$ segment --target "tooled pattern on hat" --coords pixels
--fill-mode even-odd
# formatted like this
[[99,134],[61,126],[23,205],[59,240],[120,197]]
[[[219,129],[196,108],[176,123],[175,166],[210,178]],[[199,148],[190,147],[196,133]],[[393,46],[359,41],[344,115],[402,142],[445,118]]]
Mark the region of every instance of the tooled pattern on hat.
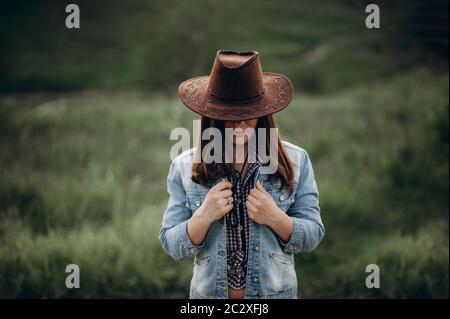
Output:
[[199,100],[194,97],[193,92],[194,87],[201,84],[207,80],[203,79],[196,79],[198,80],[193,80],[190,84],[189,82],[187,94],[188,92],[188,98],[194,101],[197,106],[202,107],[205,112],[207,112],[206,107],[205,105],[201,105]]
[[[194,101],[197,106],[203,108],[203,112],[217,115],[221,116],[225,116],[238,119],[242,116],[254,115],[254,112],[241,112],[237,114],[232,114],[225,111],[211,111],[207,109],[206,105],[200,103],[200,101],[194,97],[194,93],[193,91],[195,87],[205,82],[207,79],[197,79],[192,81],[188,84],[187,89],[188,87],[187,93],[189,99]],[[277,87],[278,86],[279,93],[278,94],[278,98],[273,99],[273,102],[265,105],[264,108],[266,110],[270,108],[274,107],[287,95],[283,87],[283,83],[276,77],[266,76],[262,76],[266,79],[272,79]]]

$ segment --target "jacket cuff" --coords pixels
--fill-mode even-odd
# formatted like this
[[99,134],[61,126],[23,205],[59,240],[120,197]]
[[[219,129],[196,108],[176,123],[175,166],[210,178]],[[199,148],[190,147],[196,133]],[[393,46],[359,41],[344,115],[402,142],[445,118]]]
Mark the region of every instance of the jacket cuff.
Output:
[[298,253],[302,251],[302,245],[304,234],[304,230],[300,219],[294,217],[290,217],[293,219],[293,231],[291,235],[291,236],[287,242],[282,240],[279,236],[277,237],[281,247],[285,253]]
[[185,254],[187,256],[196,256],[200,253],[201,247],[202,249],[205,244],[205,240],[201,243],[203,244],[197,245],[193,244],[187,233],[187,224],[188,220],[184,221],[180,224],[177,226],[181,228],[179,234],[180,234],[179,241],[181,248],[181,249]]

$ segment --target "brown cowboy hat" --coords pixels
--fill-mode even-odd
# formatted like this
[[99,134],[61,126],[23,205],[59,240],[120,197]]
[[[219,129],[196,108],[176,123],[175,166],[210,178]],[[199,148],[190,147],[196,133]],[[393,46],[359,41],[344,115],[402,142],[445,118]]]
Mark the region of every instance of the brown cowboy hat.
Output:
[[210,75],[196,77],[183,82],[179,87],[179,95],[184,104],[195,112],[209,118],[223,120],[243,120],[256,118],[277,112],[288,106],[293,96],[293,88],[290,80],[281,74],[262,72],[258,52],[254,51],[241,52],[218,50],[215,59]]

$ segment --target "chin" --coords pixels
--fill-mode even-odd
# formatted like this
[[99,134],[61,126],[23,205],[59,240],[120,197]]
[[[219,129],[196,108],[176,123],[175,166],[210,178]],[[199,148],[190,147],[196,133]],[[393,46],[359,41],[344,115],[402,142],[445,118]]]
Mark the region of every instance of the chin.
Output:
[[237,139],[233,140],[233,144],[236,145],[244,145],[248,142],[244,139],[246,138],[235,138]]

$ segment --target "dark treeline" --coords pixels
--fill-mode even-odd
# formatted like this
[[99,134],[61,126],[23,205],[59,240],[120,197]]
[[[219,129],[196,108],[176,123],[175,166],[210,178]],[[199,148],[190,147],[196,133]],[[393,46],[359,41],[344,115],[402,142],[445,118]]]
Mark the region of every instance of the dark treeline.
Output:
[[[341,74],[344,79],[350,78],[343,69],[331,70],[327,67],[305,65],[302,61],[308,59],[315,48],[323,49],[323,42],[332,44],[346,38],[368,43],[365,49],[369,55],[348,73],[361,72],[368,81],[389,74],[390,70],[378,73],[370,70],[371,60],[377,56],[403,56],[387,68],[408,67],[419,60],[440,64],[448,56],[448,0],[421,1],[375,1],[381,8],[382,29],[370,33],[363,26],[367,1],[305,1],[300,4],[295,1],[247,1],[244,6],[241,2],[208,0],[188,1],[89,1],[83,0],[71,1],[42,0],[38,1],[8,0],[0,2],[0,37],[2,41],[0,59],[0,92],[56,91],[89,88],[127,86],[137,86],[153,91],[174,92],[181,78],[208,73],[212,55],[219,48],[243,50],[254,49],[261,50],[266,68],[274,67],[288,75],[307,92],[318,93],[348,87],[354,79],[344,80],[334,79]],[[65,29],[65,6],[70,3],[78,4],[81,11],[81,28],[76,30]],[[330,49],[329,57],[345,65],[345,52],[356,48],[341,46],[342,51]],[[284,66],[281,61],[295,61],[296,66]],[[341,25],[354,26],[346,28]]]

